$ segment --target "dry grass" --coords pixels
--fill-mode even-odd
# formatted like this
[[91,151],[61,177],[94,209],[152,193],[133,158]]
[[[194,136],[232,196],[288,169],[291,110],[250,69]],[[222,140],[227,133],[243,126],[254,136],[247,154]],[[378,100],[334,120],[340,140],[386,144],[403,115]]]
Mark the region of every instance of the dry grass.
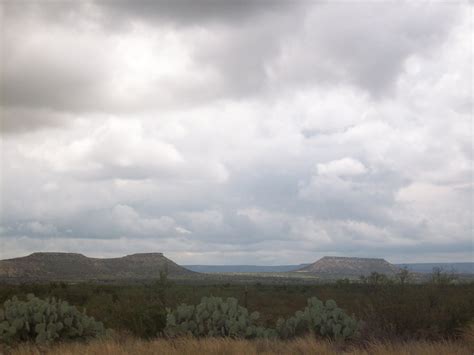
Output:
[[30,344],[24,344],[8,351],[0,347],[0,355],[6,354],[17,355],[41,355],[45,354],[58,355],[70,355],[74,354],[89,355],[160,354],[173,355],[198,354],[215,355],[289,354],[293,355],[300,354],[343,354],[366,355],[380,354],[385,355],[438,355],[442,354],[457,355],[474,355],[474,324],[470,324],[463,332],[462,338],[457,341],[439,341],[379,342],[375,341],[364,345],[349,345],[344,347],[338,343],[316,339],[311,337],[301,338],[289,341],[273,340],[238,340],[227,338],[209,338],[205,339],[181,338],[170,340],[159,338],[155,340],[148,341],[128,336],[117,334],[108,340],[96,341],[89,343],[64,343],[49,347]]
[[394,354],[426,355],[431,354],[470,355],[474,354],[474,326],[466,334],[465,339],[457,342],[435,342],[415,341],[404,343],[394,343],[386,342],[372,343],[363,347],[354,345],[343,349],[337,344],[312,338],[303,338],[290,341],[277,341],[257,340],[253,341],[225,339],[197,339],[183,338],[175,340],[158,339],[151,341],[146,341],[133,338],[127,338],[93,342],[88,344],[78,343],[62,344],[51,347],[40,347],[33,345],[21,345],[9,353],[16,355],[48,354],[59,355],[81,354],[86,355],[160,354],[179,355],[189,354],[224,355],[243,354],[247,355],[260,354],[345,354],[367,355],[378,354],[389,355]]

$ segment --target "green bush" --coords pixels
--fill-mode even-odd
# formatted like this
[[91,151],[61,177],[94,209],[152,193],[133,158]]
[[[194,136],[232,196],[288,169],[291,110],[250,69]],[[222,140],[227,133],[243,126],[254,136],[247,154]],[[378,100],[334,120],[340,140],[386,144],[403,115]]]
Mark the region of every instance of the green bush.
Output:
[[192,335],[198,337],[209,337],[226,336],[238,338],[265,338],[276,336],[276,333],[272,330],[256,325],[259,316],[258,312],[249,313],[247,309],[238,305],[236,298],[228,298],[224,301],[221,297],[204,297],[197,306],[183,304],[177,307],[175,311],[168,310],[167,321],[165,332],[167,336]]
[[294,316],[287,319],[280,318],[277,323],[277,332],[280,338],[285,339],[311,332],[326,337],[332,338],[338,340],[344,340],[358,336],[359,323],[353,318],[347,315],[342,309],[338,308],[335,301],[331,300],[327,300],[325,304],[316,297],[313,297],[307,300],[307,307],[302,311],[297,311]]
[[24,341],[34,341],[37,343],[49,343],[54,341],[75,340],[87,340],[105,335],[105,330],[101,322],[97,322],[92,318],[81,312],[74,306],[70,306],[67,302],[50,298],[43,300],[36,297],[32,294],[29,294],[26,301],[22,301],[15,297],[10,300],[5,301],[3,309],[0,309],[0,341],[9,344]]

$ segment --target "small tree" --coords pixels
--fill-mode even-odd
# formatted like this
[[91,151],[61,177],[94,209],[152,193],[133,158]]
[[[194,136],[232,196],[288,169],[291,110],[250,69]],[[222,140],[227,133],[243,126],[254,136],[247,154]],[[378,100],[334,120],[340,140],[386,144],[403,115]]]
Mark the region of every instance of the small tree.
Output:
[[384,274],[382,274],[377,272],[373,272],[368,276],[361,275],[360,278],[361,282],[365,284],[372,285],[381,285],[388,284],[392,281]]
[[430,278],[430,282],[437,285],[445,285],[453,283],[457,278],[455,274],[453,273],[448,273],[444,271],[441,267],[434,267],[432,270],[431,276]]
[[398,281],[401,285],[404,285],[410,282],[411,278],[411,276],[407,266],[405,266],[398,272],[396,276]]
[[154,282],[153,287],[154,291],[156,291],[156,295],[163,307],[167,307],[167,292],[172,283],[168,278],[168,268],[166,264],[165,265],[164,269],[160,270],[159,276],[158,280]]
[[341,287],[343,287],[351,284],[351,281],[347,278],[343,278],[341,279],[337,279],[336,282],[336,286]]

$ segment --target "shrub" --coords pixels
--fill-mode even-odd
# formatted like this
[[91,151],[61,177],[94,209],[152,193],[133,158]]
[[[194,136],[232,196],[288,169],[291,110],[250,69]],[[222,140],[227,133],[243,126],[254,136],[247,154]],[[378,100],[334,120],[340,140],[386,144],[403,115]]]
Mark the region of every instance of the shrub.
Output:
[[431,284],[440,285],[447,285],[455,283],[457,279],[456,274],[455,276],[454,272],[448,273],[444,271],[441,267],[434,267],[430,276],[430,282]]
[[338,340],[344,340],[358,336],[359,323],[353,318],[347,315],[342,309],[338,308],[335,301],[331,300],[327,300],[325,304],[316,297],[313,297],[307,300],[308,306],[302,311],[297,311],[294,316],[287,319],[280,318],[277,323],[277,332],[280,338],[285,339],[311,332],[320,334],[321,336],[328,337]]
[[22,301],[15,297],[10,300],[5,301],[3,309],[0,309],[0,341],[6,343],[13,343],[23,341],[34,341],[37,343],[48,343],[61,340],[86,340],[104,335],[105,331],[102,323],[96,321],[92,318],[81,312],[74,306],[70,306],[67,302],[50,298],[43,300],[36,297],[32,294],[29,294],[26,301]]
[[228,298],[224,301],[221,297],[204,297],[197,306],[183,304],[177,307],[175,311],[168,310],[165,334],[169,336],[188,335],[192,335],[198,337],[211,337],[226,336],[238,338],[259,338],[276,336],[275,331],[255,325],[259,317],[259,312],[249,313],[247,309],[238,305],[236,298]]
[[119,328],[129,330],[134,335],[142,338],[149,339],[153,338],[162,333],[166,325],[166,311],[159,305],[134,304],[127,307],[121,307],[120,312],[119,320],[118,324]]
[[376,272],[372,272],[371,274],[367,276],[361,275],[359,279],[360,279],[361,283],[370,285],[375,286],[385,285],[389,285],[393,284],[393,280],[387,276],[387,275]]

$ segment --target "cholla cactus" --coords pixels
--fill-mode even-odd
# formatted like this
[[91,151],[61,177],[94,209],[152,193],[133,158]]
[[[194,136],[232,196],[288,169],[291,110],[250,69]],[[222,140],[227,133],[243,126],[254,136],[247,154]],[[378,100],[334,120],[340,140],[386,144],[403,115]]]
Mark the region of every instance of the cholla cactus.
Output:
[[335,301],[331,300],[327,300],[325,304],[316,297],[313,297],[308,300],[308,306],[302,311],[297,311],[294,316],[287,319],[279,319],[277,323],[277,332],[280,337],[284,339],[294,337],[294,336],[310,332],[318,333],[322,336],[333,338],[337,340],[343,340],[356,337],[358,334],[359,324],[354,318],[347,315],[342,309],[338,308]]
[[33,340],[39,343],[49,343],[57,340],[80,339],[86,339],[98,337],[104,335],[105,331],[101,322],[97,322],[92,318],[81,312],[75,307],[70,305],[66,302],[54,298],[42,300],[29,293],[26,301],[21,301],[16,297],[6,301],[3,309],[0,309],[0,341],[6,343],[12,343],[22,341],[29,341]]
[[197,306],[179,305],[175,311],[168,310],[167,323],[165,334],[169,336],[188,335],[199,337],[211,336],[209,337],[226,336],[244,338],[271,337],[276,336],[275,331],[258,326],[255,324],[259,317],[258,312],[249,313],[247,309],[238,305],[236,298],[228,298],[225,302],[222,298],[214,297],[204,297]]

